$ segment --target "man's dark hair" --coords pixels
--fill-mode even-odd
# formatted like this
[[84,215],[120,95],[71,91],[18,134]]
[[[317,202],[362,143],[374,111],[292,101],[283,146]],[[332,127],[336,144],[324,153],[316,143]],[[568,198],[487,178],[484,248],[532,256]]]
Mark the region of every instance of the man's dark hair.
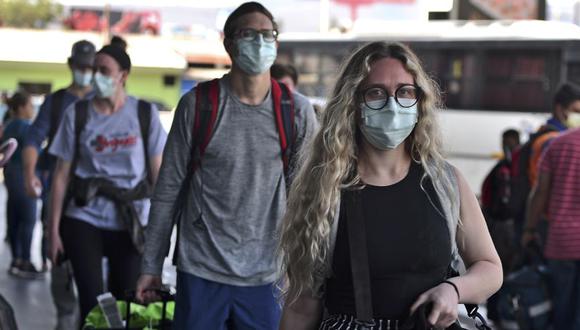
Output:
[[565,108],[569,106],[573,102],[580,100],[580,89],[576,86],[569,83],[566,83],[559,88],[554,97],[553,102],[554,108],[557,104]]
[[224,34],[225,38],[232,38],[237,28],[237,21],[241,16],[252,13],[257,12],[262,14],[268,17],[271,21],[273,25],[273,29],[277,30],[277,25],[270,11],[266,9],[263,5],[257,2],[246,2],[241,5],[232,12],[228,17],[225,23],[224,28]]
[[271,66],[270,71],[271,77],[276,80],[279,80],[287,76],[291,77],[291,78],[295,85],[299,84],[298,83],[298,75],[297,71],[294,66],[293,66],[289,64],[286,65],[276,63]]
[[502,134],[502,139],[506,140],[504,139],[512,138],[515,140],[519,143],[520,139],[520,135],[518,131],[514,129],[506,129]]

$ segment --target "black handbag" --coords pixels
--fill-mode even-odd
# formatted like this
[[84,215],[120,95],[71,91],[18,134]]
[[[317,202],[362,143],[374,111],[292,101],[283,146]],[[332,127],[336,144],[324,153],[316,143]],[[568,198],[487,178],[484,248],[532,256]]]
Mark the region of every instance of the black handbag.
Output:
[[[429,302],[428,304],[424,304],[418,307],[414,314],[413,314],[399,326],[398,330],[432,330],[434,326],[431,326],[427,320],[431,310],[432,306]],[[459,322],[455,322],[450,326],[445,328],[445,330],[467,330],[460,325]]]

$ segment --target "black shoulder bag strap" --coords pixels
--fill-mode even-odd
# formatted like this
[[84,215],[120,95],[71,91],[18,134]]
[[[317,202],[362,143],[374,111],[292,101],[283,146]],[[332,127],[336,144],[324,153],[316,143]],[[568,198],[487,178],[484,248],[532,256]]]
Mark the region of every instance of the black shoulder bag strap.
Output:
[[152,111],[151,103],[140,99],[138,102],[138,106],[137,108],[141,134],[143,143],[144,151],[145,163],[147,174],[147,179],[152,186],[153,182],[152,173],[150,164],[149,153],[149,136],[150,126],[152,115],[151,113]]
[[354,293],[356,312],[356,323],[361,325],[361,329],[369,328],[375,325],[373,317],[372,300],[368,254],[365,224],[361,206],[360,190],[347,191],[346,206],[347,228]]
[[75,139],[74,154],[72,162],[71,171],[71,175],[74,176],[74,172],[76,169],[80,155],[80,136],[88,120],[88,116],[89,100],[80,100],[75,105],[75,123],[74,127],[75,133]]
[[73,156],[69,173],[69,179],[64,201],[63,207],[66,208],[73,196],[75,177],[76,167],[77,167],[80,155],[80,136],[82,131],[87,123],[88,117],[89,100],[82,100],[75,103],[74,128],[74,149]]
[[50,147],[59,127],[60,122],[64,109],[62,109],[64,101],[64,97],[66,93],[66,89],[57,90],[52,96],[50,111],[50,122],[48,138],[48,143],[47,149]]

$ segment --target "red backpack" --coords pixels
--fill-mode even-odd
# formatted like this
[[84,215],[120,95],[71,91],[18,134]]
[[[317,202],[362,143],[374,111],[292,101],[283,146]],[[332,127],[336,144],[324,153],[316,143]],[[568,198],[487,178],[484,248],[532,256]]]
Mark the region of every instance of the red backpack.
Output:
[[[219,107],[219,102],[220,88],[218,79],[209,81],[198,84],[196,88],[196,98],[192,148],[193,172],[197,169],[202,158],[215,130]],[[274,106],[275,122],[279,135],[279,140],[281,149],[285,175],[288,175],[289,162],[292,155],[295,139],[295,126],[294,103],[292,95],[287,86],[272,79],[271,89]]]
[[[199,166],[202,158],[215,130],[219,109],[219,97],[220,93],[219,78],[210,81],[199,83],[196,88],[196,99],[192,142],[191,159],[185,179],[182,184],[173,210],[173,218],[177,225],[177,232],[179,232],[181,213],[181,205],[184,205],[187,192],[194,173]],[[271,84],[271,90],[274,107],[275,121],[278,132],[286,185],[289,189],[289,167],[292,157],[295,153],[294,149],[296,136],[294,102],[292,94],[287,86],[272,79]],[[177,265],[179,238],[178,233],[173,258],[173,264]]]

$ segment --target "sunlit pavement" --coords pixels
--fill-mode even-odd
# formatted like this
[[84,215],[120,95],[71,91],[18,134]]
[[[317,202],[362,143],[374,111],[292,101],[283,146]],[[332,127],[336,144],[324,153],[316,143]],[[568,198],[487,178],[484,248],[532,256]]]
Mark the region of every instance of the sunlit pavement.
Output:
[[[0,233],[2,241],[0,244],[0,292],[8,301],[13,306],[17,321],[20,330],[47,330],[54,329],[56,322],[56,314],[49,288],[50,275],[46,274],[45,278],[38,280],[28,280],[22,279],[9,275],[7,271],[11,260],[9,246],[4,242],[6,222],[5,220],[6,192],[3,182],[0,186]],[[41,262],[40,253],[40,242],[41,226],[38,222],[34,234],[32,252],[32,259],[34,264],[39,268]],[[166,260],[163,277],[165,282],[171,285],[175,285],[175,272],[168,258]],[[470,321],[465,315],[464,309],[461,305],[460,310],[461,315],[460,318],[463,326],[469,329],[475,329]]]
[[[49,287],[49,277],[39,280],[30,280],[17,278],[8,274],[8,270],[11,259],[10,249],[8,245],[4,240],[6,233],[6,190],[3,181],[0,186],[0,292],[13,307],[19,329],[26,330],[54,329],[56,322],[56,312],[52,302]],[[33,236],[32,259],[34,264],[39,267],[41,262],[40,253],[40,242],[41,226],[38,222]]]

